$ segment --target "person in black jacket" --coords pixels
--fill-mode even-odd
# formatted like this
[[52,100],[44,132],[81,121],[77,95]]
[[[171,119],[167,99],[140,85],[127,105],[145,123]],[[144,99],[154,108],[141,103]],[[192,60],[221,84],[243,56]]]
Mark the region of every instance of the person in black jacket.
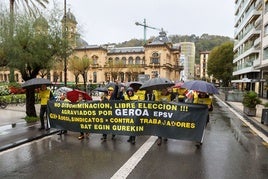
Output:
[[[117,80],[114,89],[113,87],[109,87],[108,89],[108,93],[103,96],[101,100],[103,101],[116,100],[120,100],[120,99],[122,95],[121,93],[123,92],[119,89],[118,81]],[[107,139],[107,134],[104,133],[102,136],[101,140],[106,141]],[[115,134],[112,134],[112,138],[110,139],[114,140],[115,138]]]

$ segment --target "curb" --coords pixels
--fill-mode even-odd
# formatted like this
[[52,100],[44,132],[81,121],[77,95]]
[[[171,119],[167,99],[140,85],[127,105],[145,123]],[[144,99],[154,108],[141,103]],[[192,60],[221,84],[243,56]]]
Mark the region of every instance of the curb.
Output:
[[32,137],[23,139],[15,142],[13,143],[8,144],[0,147],[0,152],[2,152],[9,149],[14,148],[16,147],[24,144],[30,142],[43,138],[47,136],[49,136],[59,132],[59,130],[55,129],[49,129],[51,130],[47,133],[45,134],[39,133],[41,134]]
[[[254,154],[262,147],[262,143],[264,140],[263,141],[259,135],[258,136],[258,140],[260,141],[253,140],[253,138],[256,138],[256,133],[245,123],[241,120],[239,118],[234,112],[230,111],[235,117],[230,116],[230,125],[235,137],[237,140],[249,153]],[[220,97],[216,100],[220,101],[240,115],[244,120],[254,127],[260,132],[267,137],[268,135],[268,131],[261,127],[261,124],[259,124],[252,118],[246,115],[239,109],[232,105],[227,102],[229,101],[223,101]]]

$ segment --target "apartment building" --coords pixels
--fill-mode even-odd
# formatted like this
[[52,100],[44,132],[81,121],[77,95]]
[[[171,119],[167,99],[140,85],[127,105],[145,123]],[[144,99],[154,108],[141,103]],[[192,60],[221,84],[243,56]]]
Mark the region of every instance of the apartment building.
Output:
[[235,16],[234,29],[235,27],[234,38],[235,42],[234,47],[234,57],[233,61],[234,65],[233,75],[235,79],[231,81],[238,88],[242,90],[254,90],[262,96],[264,96],[264,92],[262,86],[264,85],[263,80],[262,70],[264,61],[263,58],[264,47],[263,44],[265,37],[263,33],[264,21],[264,12],[263,10],[266,5],[263,0],[235,0]]

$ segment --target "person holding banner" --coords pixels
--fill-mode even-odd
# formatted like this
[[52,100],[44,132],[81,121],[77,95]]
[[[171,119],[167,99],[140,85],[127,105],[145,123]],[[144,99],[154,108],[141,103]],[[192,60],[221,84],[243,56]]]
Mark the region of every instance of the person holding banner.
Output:
[[[83,96],[84,95],[80,93],[78,94],[78,98],[77,102],[80,103],[85,101]],[[80,137],[79,135],[78,139],[81,140],[85,138],[84,132],[80,132]],[[89,133],[86,133],[86,137],[88,140],[89,136]]]
[[[208,111],[213,111],[212,99],[207,93],[203,92],[198,92],[198,97],[196,101],[197,104],[206,104],[208,107]],[[209,118],[209,112],[208,114],[206,124],[208,124],[210,119]]]
[[[159,94],[157,99],[155,100],[158,101],[163,101],[168,102],[172,101],[175,97],[176,96],[172,95],[173,94],[169,92],[168,88],[164,88],[160,91],[162,92]],[[158,136],[157,145],[161,145],[162,143],[162,137],[160,136]],[[164,137],[164,141],[166,141],[169,139],[165,138]]]
[[[69,102],[71,101],[67,99],[66,94],[67,93],[61,93],[58,99],[56,100],[65,102]],[[68,133],[67,132],[67,130],[59,130],[61,131],[57,134],[60,135]]]
[[[130,100],[135,101],[139,100],[139,95],[138,97],[135,93],[134,95],[134,89],[132,87],[128,87],[126,91],[126,93],[127,94],[123,95],[123,100]],[[131,143],[134,144],[135,144],[135,141],[136,137],[134,136],[130,136],[128,140],[126,141]]]
[[[41,84],[41,88],[39,92],[40,106],[41,104],[40,109],[40,116],[41,128],[40,126],[39,130],[44,130],[45,128],[44,119],[45,113],[47,116],[47,104],[50,99],[54,99],[54,97],[52,93],[47,87],[47,86],[43,84],[42,86]],[[46,130],[49,130],[50,129],[49,124],[47,119],[47,126]]]
[[[208,107],[208,111],[213,111],[212,99],[207,93],[203,92],[201,92],[197,91],[198,97],[197,97],[195,101],[194,99],[194,103],[201,104],[206,104]],[[196,147],[199,148],[200,148],[200,147],[202,144],[204,136],[204,132],[202,138],[201,142],[196,142]],[[209,114],[208,112],[207,116],[206,125],[208,124],[210,119]]]
[[153,90],[146,90],[145,97],[143,98],[147,101],[155,101],[156,97],[156,95],[155,95]]
[[[101,101],[117,100],[121,98],[119,98],[120,94],[117,94],[121,92],[119,92],[119,88],[116,82],[115,89],[113,87],[109,87],[108,89],[108,93],[103,95],[101,99]],[[107,139],[107,134],[104,133],[101,139],[101,140],[106,141]],[[112,138],[110,139],[114,140],[115,138],[115,134],[112,134]]]

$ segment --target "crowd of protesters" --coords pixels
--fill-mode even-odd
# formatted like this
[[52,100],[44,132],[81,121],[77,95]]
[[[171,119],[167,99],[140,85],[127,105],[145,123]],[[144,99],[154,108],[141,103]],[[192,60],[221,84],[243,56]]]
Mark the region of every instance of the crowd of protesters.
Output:
[[[139,90],[138,88],[134,88],[130,86],[126,87],[120,85],[116,79],[113,86],[108,86],[107,91],[103,91],[103,94],[100,99],[100,102],[104,101],[115,100],[135,101],[142,100],[164,102],[172,102],[170,101],[190,103],[205,104],[208,106],[209,111],[213,110],[212,102],[212,98],[209,94],[202,92],[189,90],[182,88],[174,88],[170,87],[166,88],[163,88],[159,90]],[[45,129],[49,130],[49,125],[47,121],[47,128],[45,128],[44,116],[47,112],[47,104],[49,100],[54,99],[54,97],[51,92],[46,86],[47,85],[42,85],[39,94],[41,101],[40,116],[41,126],[39,130],[43,130]],[[67,99],[65,91],[56,98],[57,101],[72,102]],[[76,102],[78,103],[82,103],[86,101],[82,93],[79,93]],[[89,138],[89,133],[84,134],[84,132],[80,132],[80,134],[78,137],[79,140],[83,140],[85,138]],[[136,136],[129,136],[128,142],[135,145],[136,140]],[[107,134],[103,132],[101,140],[105,142],[107,139]],[[162,143],[162,136],[158,136],[157,145],[161,145]],[[68,130],[61,129],[58,135],[66,134]],[[111,139],[114,140],[116,135],[113,133]],[[207,117],[207,124],[209,121],[209,114]],[[163,140],[167,141],[168,139],[164,137]],[[89,99],[92,100],[91,96]]]

